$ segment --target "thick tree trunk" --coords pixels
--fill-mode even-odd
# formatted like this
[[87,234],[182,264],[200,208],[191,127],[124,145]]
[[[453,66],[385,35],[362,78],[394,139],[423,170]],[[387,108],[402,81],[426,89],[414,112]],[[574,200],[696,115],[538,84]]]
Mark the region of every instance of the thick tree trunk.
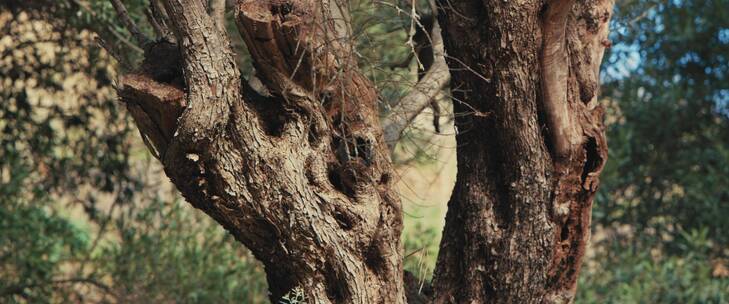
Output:
[[401,303],[405,301],[402,273],[400,235],[402,227],[400,201],[392,186],[390,161],[377,114],[377,95],[371,83],[357,71],[354,56],[334,38],[327,8],[314,1],[240,1],[235,8],[239,29],[255,62],[256,71],[273,96],[265,98],[245,89],[226,36],[209,16],[201,0],[167,0],[164,7],[179,45],[161,41],[146,45],[146,61],[140,70],[123,78],[120,96],[129,108],[146,140],[164,165],[166,173],[190,203],[210,215],[227,229],[265,265],[272,300],[275,304],[283,295],[297,287],[304,291],[310,303]]
[[566,303],[572,300],[585,246],[589,238],[591,204],[598,182],[597,178],[607,157],[607,150],[602,123],[602,108],[597,104],[598,70],[607,40],[607,25],[613,6],[612,0],[588,0],[522,1],[482,0],[442,1],[440,19],[453,80],[451,84],[456,115],[458,154],[457,182],[450,201],[433,284],[436,303]]
[[[202,0],[154,0],[160,33],[174,32],[175,39],[152,41],[134,26],[119,0],[112,0],[123,21],[145,49],[145,62],[138,70],[122,78],[119,92],[151,150],[161,160],[168,176],[192,205],[204,211],[226,228],[265,265],[272,302],[297,287],[302,289],[311,303],[405,303],[400,234],[402,229],[401,204],[393,187],[392,170],[377,107],[377,91],[358,70],[345,20],[346,6],[332,0],[239,0],[234,7],[238,29],[250,52],[258,75],[271,96],[260,96],[242,80],[221,19],[220,0],[208,15]],[[499,0],[440,1],[439,23],[443,25],[450,66],[458,132],[458,178],[449,207],[434,283],[434,300],[439,303],[506,303],[571,302],[580,263],[589,234],[591,205],[607,150],[601,121],[602,111],[597,102],[597,74],[605,45],[612,0],[503,1]],[[437,60],[399,109],[423,109],[449,79],[442,57]],[[410,110],[388,126],[391,144],[413,116]],[[441,55],[440,35],[433,33],[434,54]]]

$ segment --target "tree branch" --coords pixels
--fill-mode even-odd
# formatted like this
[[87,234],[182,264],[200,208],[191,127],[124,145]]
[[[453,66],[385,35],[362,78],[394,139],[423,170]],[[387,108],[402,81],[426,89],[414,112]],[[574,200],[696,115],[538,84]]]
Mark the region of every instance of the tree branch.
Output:
[[404,131],[410,124],[424,109],[428,107],[435,98],[450,81],[450,73],[445,60],[443,40],[440,27],[434,13],[433,20],[433,25],[431,33],[431,40],[433,51],[433,64],[425,74],[407,95],[401,98],[399,102],[395,105],[388,116],[383,120],[383,124],[385,140],[390,150],[394,150],[398,140]]
[[222,130],[229,119],[232,106],[241,103],[240,85],[241,79],[233,53],[225,33],[214,30],[215,24],[211,17],[206,14],[205,8],[201,1],[191,0],[166,0],[164,4],[176,36],[180,44],[187,91],[187,108],[179,119],[176,139],[188,145],[203,141],[208,141],[222,134]]
[[130,32],[136,41],[143,47],[150,43],[151,41],[137,26],[131,18],[128,13],[123,3],[119,0],[110,0],[113,6],[116,11],[118,16],[124,25],[126,29]]
[[145,16],[146,16],[154,31],[157,39],[162,38],[166,36],[166,34],[165,30],[161,24],[157,19],[154,14],[150,7],[145,10]]
[[151,0],[148,10],[151,12],[151,17],[160,27],[163,34],[162,36],[167,40],[174,43],[174,38],[169,25],[169,17],[166,12],[164,5],[160,0]]

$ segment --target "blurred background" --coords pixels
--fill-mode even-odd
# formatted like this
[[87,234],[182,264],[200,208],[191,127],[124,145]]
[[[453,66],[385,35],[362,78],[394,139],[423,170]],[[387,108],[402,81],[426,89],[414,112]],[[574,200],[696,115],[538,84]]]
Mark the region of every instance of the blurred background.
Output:
[[[186,203],[179,196],[141,140],[131,118],[115,96],[115,79],[140,61],[142,54],[120,25],[108,0],[13,1],[0,2],[0,303],[109,303],[132,302],[179,303],[260,303],[268,300],[262,267],[218,225]],[[602,101],[608,111],[609,159],[593,211],[593,237],[580,279],[577,303],[729,303],[729,52],[729,0],[618,0],[612,23],[611,46],[602,67]],[[445,93],[441,101],[440,132],[435,132],[432,109],[422,113],[402,139],[394,155],[405,212],[405,266],[424,282],[431,278],[447,203],[455,176],[455,146],[449,97]],[[408,8],[391,1],[351,1],[354,33],[360,52],[360,66],[380,89],[385,115],[390,101],[402,96],[417,81],[417,66],[406,43],[413,27]],[[144,0],[124,1],[132,17],[147,30]],[[231,34],[244,74],[252,71],[240,38]],[[421,5],[423,17],[429,13],[426,5]]]

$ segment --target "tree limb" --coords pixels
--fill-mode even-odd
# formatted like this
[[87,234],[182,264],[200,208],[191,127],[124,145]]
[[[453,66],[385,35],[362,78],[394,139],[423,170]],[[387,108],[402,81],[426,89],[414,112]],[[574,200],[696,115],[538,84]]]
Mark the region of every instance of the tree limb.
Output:
[[384,130],[385,140],[390,150],[393,151],[402,133],[409,125],[424,109],[428,107],[435,98],[450,81],[450,73],[445,60],[443,40],[440,27],[434,15],[431,39],[434,59],[433,64],[430,68],[408,94],[401,98],[399,102],[395,105],[388,116],[382,122]]
[[178,135],[175,139],[191,144],[201,140],[206,141],[221,134],[223,127],[228,121],[232,106],[241,102],[240,86],[241,77],[231,48],[229,44],[225,33],[214,30],[214,21],[207,14],[201,1],[189,0],[168,0],[164,3],[177,39],[180,43],[187,90],[187,107],[178,122]]

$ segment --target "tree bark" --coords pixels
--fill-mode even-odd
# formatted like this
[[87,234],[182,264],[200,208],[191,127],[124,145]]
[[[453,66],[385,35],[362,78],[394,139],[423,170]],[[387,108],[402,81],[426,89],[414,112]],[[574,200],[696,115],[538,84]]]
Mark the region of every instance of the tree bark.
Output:
[[451,1],[442,0],[439,4],[446,50],[452,75],[451,85],[456,114],[458,171],[456,184],[450,200],[433,284],[435,303],[568,303],[572,301],[585,246],[589,239],[591,205],[598,183],[598,176],[608,155],[602,121],[603,108],[597,104],[598,72],[607,39],[608,22],[613,6],[612,0],[575,0],[530,1],[473,0]]

